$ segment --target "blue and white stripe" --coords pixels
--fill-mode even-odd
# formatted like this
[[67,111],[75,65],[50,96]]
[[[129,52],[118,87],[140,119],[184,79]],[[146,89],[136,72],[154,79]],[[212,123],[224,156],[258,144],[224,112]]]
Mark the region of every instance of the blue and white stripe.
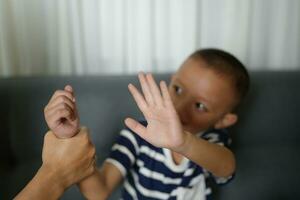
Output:
[[[111,163],[118,168],[125,178],[122,199],[178,199],[183,198],[182,195],[187,197],[191,196],[187,199],[193,199],[197,197],[197,199],[206,199],[206,196],[211,193],[211,189],[206,186],[206,178],[214,178],[217,183],[225,184],[232,177],[226,178],[222,178],[214,177],[209,173],[186,158],[178,165],[174,163],[170,150],[162,148],[157,148],[130,131],[126,129],[121,131],[120,135],[113,147],[110,156],[106,161]],[[215,132],[210,135],[205,133],[202,135],[204,139],[218,144],[227,146],[227,141],[220,140],[228,137],[220,136]],[[200,192],[198,188],[202,188]]]

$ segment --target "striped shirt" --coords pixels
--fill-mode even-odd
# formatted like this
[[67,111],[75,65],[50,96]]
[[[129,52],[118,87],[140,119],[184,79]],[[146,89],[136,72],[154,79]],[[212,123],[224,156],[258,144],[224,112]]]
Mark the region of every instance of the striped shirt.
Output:
[[[110,155],[106,160],[106,162],[110,162],[119,169],[124,178],[124,187],[122,193],[122,199],[126,200],[137,199],[147,199],[151,200],[158,199],[169,199],[202,200],[211,198],[211,189],[207,185],[208,180],[211,179],[218,184],[224,184],[233,178],[231,177],[223,178],[215,177],[210,173],[185,157],[179,165],[174,163],[170,150],[165,148],[158,148],[152,145],[128,129],[124,129],[113,146]],[[225,130],[213,130],[204,132],[201,136],[204,139],[216,144],[228,146],[230,142],[227,131]],[[141,123],[146,126],[146,122]]]

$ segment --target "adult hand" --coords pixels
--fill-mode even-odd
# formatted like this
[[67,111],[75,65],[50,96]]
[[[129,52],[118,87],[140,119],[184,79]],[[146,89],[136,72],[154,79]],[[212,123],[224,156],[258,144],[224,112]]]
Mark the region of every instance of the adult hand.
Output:
[[54,133],[54,134],[60,138],[68,138],[73,136],[78,133],[80,124],[77,110],[76,105],[75,97],[74,96],[73,89],[70,85],[66,85],[64,90],[58,90],[54,93],[49,102],[44,109],[44,113],[46,121],[48,126]]
[[95,168],[95,148],[91,142],[88,132],[87,128],[81,128],[79,133],[75,136],[71,138],[67,139],[59,139],[50,131],[45,135],[44,139],[44,143],[42,157],[43,163],[42,167],[51,173],[55,174],[59,183],[60,183],[63,188],[67,188],[71,185],[80,181],[94,172]]
[[41,167],[33,178],[14,199],[17,200],[37,200],[41,199],[46,200],[58,200],[66,189],[73,184],[78,182],[86,177],[91,175],[95,170],[95,149],[91,143],[89,137],[88,132],[86,128],[82,128],[77,135],[69,139],[59,139],[50,131],[44,136],[44,144],[42,156],[43,162]]

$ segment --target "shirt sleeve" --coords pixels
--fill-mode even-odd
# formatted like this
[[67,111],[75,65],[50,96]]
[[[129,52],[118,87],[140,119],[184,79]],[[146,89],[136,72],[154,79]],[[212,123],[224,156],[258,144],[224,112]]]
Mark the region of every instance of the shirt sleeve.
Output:
[[128,171],[132,167],[136,160],[136,158],[139,152],[138,143],[138,139],[136,135],[129,130],[127,129],[123,129],[118,137],[115,144],[112,146],[111,151],[109,156],[105,161],[110,163],[117,167],[123,176],[124,177],[125,177]]
[[[231,138],[230,138],[227,130],[225,129],[213,129],[203,133],[201,137],[202,138],[212,143],[214,143],[229,148],[231,144]],[[209,172],[207,172],[209,178],[212,178],[216,184],[217,183],[219,185],[223,185],[228,183],[234,178],[234,174],[228,177],[218,177]]]

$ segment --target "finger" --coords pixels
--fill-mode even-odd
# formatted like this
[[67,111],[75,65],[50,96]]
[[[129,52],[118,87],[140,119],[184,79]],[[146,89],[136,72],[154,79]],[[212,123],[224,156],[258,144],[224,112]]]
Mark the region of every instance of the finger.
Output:
[[75,120],[76,118],[77,117],[75,112],[74,109],[69,106],[70,105],[63,103],[61,103],[52,108],[47,110],[46,114],[45,112],[45,117],[48,118],[48,117],[54,115],[52,114],[56,113],[57,110],[67,109],[71,114],[71,121]]
[[71,85],[66,85],[64,89],[66,91],[72,94],[73,97],[72,100],[73,101],[75,102],[75,99],[74,90]]
[[96,152],[96,148],[91,144],[90,145],[90,149],[89,154],[90,158],[95,159]]
[[163,100],[159,89],[155,81],[153,76],[150,73],[146,75],[146,78],[148,83],[150,87],[151,92],[153,95],[154,102],[158,105],[163,105]]
[[47,122],[54,125],[55,126],[59,124],[60,124],[63,119],[67,119],[69,121],[73,121],[72,116],[72,114],[70,110],[63,108],[65,109],[61,109],[55,110],[55,112],[53,114],[48,116],[47,118]]
[[61,96],[58,96],[50,102],[47,106],[45,110],[47,112],[49,110],[54,108],[63,103],[68,105],[72,110],[75,110],[75,103],[67,97],[63,95],[59,95]]
[[89,163],[88,165],[87,176],[89,176],[95,172],[96,168],[96,160],[94,159],[92,159]]
[[172,106],[173,108],[173,104],[169,93],[168,88],[165,81],[161,81],[160,83],[160,87],[162,92],[163,99],[166,106]]
[[141,124],[135,120],[131,118],[126,118],[125,121],[126,126],[141,137],[145,139],[146,139],[146,128]]
[[80,129],[77,135],[74,137],[72,137],[76,139],[82,140],[82,138],[86,140],[90,141],[90,132],[88,128],[86,127],[80,127]]
[[89,137],[89,132],[90,132],[88,128],[84,126],[83,126],[81,127],[80,128],[80,132],[79,130],[78,137],[79,137],[83,135],[88,135]]
[[144,98],[137,89],[134,85],[130,84],[129,83],[128,88],[134,99],[139,109],[144,113],[146,110],[148,106]]
[[77,118],[79,121],[79,116],[77,106],[75,99],[75,98],[74,96],[74,101],[73,101],[75,106],[73,112],[74,110],[74,114],[75,118]]
[[71,93],[73,97],[72,100],[73,101],[75,106],[74,109],[75,116],[76,116],[79,121],[78,108],[77,110],[76,100],[74,92],[74,90],[71,85],[66,85],[64,89],[66,90],[64,91],[67,91]]
[[48,140],[55,137],[55,133],[54,135],[53,132],[50,130],[48,131],[47,132],[44,136],[44,140]]
[[94,157],[96,163],[97,165],[98,157],[96,153]]
[[62,90],[56,90],[50,100],[49,103],[58,96],[59,96],[63,95],[67,97],[71,100],[73,99],[73,94],[68,91]]
[[72,93],[73,93],[73,89],[71,85],[66,85],[64,89],[64,90],[69,92]]
[[63,109],[59,110],[57,110],[53,115],[49,116],[47,121],[50,125],[51,124],[56,127],[58,125],[62,123],[65,123],[65,120],[70,121],[68,122],[74,121],[73,116],[72,118],[72,114],[69,110]]
[[143,93],[143,94],[145,97],[145,99],[148,104],[149,105],[153,105],[154,103],[154,102],[150,89],[144,74],[143,73],[139,73],[138,76],[139,80]]

